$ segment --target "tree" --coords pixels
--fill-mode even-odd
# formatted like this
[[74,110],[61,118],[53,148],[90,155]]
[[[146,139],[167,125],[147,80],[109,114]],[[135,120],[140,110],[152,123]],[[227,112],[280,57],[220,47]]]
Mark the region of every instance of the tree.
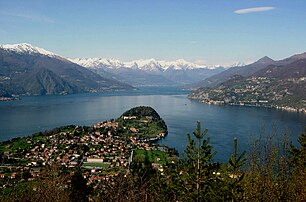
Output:
[[228,169],[229,173],[226,174],[229,176],[226,176],[230,178],[228,180],[229,182],[229,186],[231,190],[231,197],[233,202],[238,200],[236,194],[237,196],[237,192],[241,191],[241,183],[244,177],[244,173],[241,172],[240,169],[245,163],[246,161],[245,154],[246,156],[246,151],[244,151],[238,156],[237,152],[238,150],[238,143],[237,138],[234,138],[234,151],[232,156],[230,157],[229,161],[229,165]]
[[293,185],[290,174],[291,173],[288,161],[289,143],[286,132],[281,139],[276,130],[275,131],[267,135],[263,133],[250,145],[247,164],[243,181],[243,200],[247,201],[296,201],[297,197],[293,196],[294,192],[292,186]]
[[81,172],[80,168],[77,168],[71,178],[70,190],[70,194],[69,196],[71,201],[77,201],[84,202],[88,201],[89,190],[87,186],[87,181],[82,175],[82,170]]
[[197,122],[197,126],[193,134],[196,139],[196,142],[188,133],[188,143],[185,151],[181,161],[182,165],[181,175],[182,184],[186,193],[186,197],[190,198],[191,197],[193,201],[210,201],[210,198],[214,195],[212,191],[213,182],[215,177],[212,173],[217,170],[219,166],[218,164],[212,162],[213,158],[216,152],[211,151],[213,147],[209,144],[210,138],[204,138],[208,131],[206,128],[202,134],[201,129],[200,122]]
[[290,157],[290,164],[292,168],[292,181],[294,196],[291,198],[295,198],[298,201],[305,201],[306,199],[306,125],[305,128],[304,133],[299,136],[298,141],[300,143],[300,147],[298,148],[297,148],[292,145],[291,144]]
[[294,168],[303,169],[301,170],[306,169],[306,127],[305,125],[305,129],[304,133],[299,136],[298,141],[300,144],[301,145],[300,148],[297,148],[293,146],[295,145],[291,145],[290,158],[290,162]]
[[[69,201],[69,192],[66,187],[70,178],[69,172],[64,167],[55,164],[49,165],[45,167],[44,167],[38,180],[33,185],[33,190],[37,190],[30,196],[32,202],[33,201]],[[20,200],[23,201],[27,201],[25,200]]]

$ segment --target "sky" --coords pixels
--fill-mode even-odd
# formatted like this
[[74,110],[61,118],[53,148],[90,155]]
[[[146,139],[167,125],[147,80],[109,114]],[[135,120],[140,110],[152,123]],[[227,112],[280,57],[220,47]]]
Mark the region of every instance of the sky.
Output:
[[170,60],[183,59],[200,64],[213,65],[229,65],[236,62],[252,62],[264,56],[268,56],[274,59],[282,59],[298,53],[306,52],[306,0],[300,0],[157,0],[25,0],[0,0],[0,44],[29,43],[66,57],[75,58],[79,57],[84,58],[91,57],[112,58],[124,61],[153,58],[160,60]]

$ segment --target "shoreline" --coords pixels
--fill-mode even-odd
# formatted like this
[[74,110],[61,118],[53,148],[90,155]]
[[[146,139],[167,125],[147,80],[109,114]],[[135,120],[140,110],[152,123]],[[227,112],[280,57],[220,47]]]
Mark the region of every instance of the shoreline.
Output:
[[250,104],[241,102],[237,103],[226,103],[223,101],[222,101],[204,100],[191,98],[188,97],[188,99],[200,102],[205,104],[212,105],[222,105],[237,106],[254,107],[270,108],[284,111],[288,112],[292,112],[304,114],[306,115],[306,109],[304,108],[295,108],[287,106],[286,106],[266,105],[262,103]]
[[0,101],[7,101],[20,100],[20,98],[16,97],[0,97]]

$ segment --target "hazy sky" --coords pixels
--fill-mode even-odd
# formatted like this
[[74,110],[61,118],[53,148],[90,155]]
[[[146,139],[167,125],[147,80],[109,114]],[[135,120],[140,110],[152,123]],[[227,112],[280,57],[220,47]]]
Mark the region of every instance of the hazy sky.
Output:
[[209,64],[228,64],[238,61],[247,62],[256,60],[265,55],[278,59],[306,51],[306,0],[300,0],[167,0],[51,0],[0,0],[0,44],[29,43],[67,57],[92,57],[115,58],[125,61],[143,58],[152,58],[168,60],[173,60],[181,58],[195,62]]

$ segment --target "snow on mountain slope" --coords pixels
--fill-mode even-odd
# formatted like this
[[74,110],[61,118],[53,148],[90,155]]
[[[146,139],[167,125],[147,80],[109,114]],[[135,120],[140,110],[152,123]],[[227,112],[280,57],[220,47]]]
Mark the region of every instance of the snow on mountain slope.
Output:
[[181,70],[204,69],[215,69],[220,67],[220,65],[212,66],[200,65],[195,63],[189,62],[183,59],[179,59],[174,61],[170,61],[150,59],[142,59],[125,62],[116,59],[94,58],[81,58],[71,59],[62,57],[53,53],[42,48],[37,47],[27,43],[21,43],[19,44],[12,44],[0,45],[0,48],[5,50],[12,51],[17,53],[34,54],[40,54],[45,55],[49,57],[55,57],[60,58],[65,60],[67,59],[74,63],[81,65],[81,66],[93,69],[103,68],[114,69],[125,68],[129,68],[137,70],[137,69],[150,72],[161,72],[173,70]]
[[[82,66],[92,70],[93,74],[98,74],[104,78],[114,78],[118,80],[121,80],[132,85],[143,86],[155,86],[178,85],[183,85],[202,80],[209,76],[218,73],[224,69],[224,68],[216,66],[212,67],[197,64],[181,59],[173,61],[169,61],[152,59],[141,59],[127,62],[123,62],[115,59],[91,58],[77,59],[71,59],[65,58],[43,49],[31,45],[26,43],[21,44],[7,45],[0,45],[0,52],[6,53],[13,53],[17,55],[21,54],[26,55],[37,56],[45,62],[43,59],[52,59],[54,58],[70,65]],[[47,56],[48,58],[42,56]],[[45,65],[50,65],[46,63]]]
[[204,68],[209,68],[205,65],[200,65],[193,63],[187,61],[183,59],[177,59],[179,60],[171,61],[160,61],[160,65],[161,64],[165,67],[167,67],[164,69],[168,69],[170,68],[174,70],[182,70],[187,69]]
[[186,61],[187,60],[180,59],[173,61],[158,60],[152,59],[142,59],[126,62],[122,62],[118,60],[113,59],[93,58],[78,58],[74,59],[70,59],[70,61],[74,62],[82,66],[95,69],[97,68],[106,67],[111,69],[124,68],[140,69],[145,71],[156,72],[161,71],[165,71],[168,69],[176,70],[197,69],[197,68],[214,69],[220,66],[216,66],[210,67],[204,65],[200,65]]
[[31,45],[26,43],[23,43],[19,44],[12,44],[0,45],[0,48],[5,50],[12,51],[18,53],[35,54],[40,54],[45,55],[50,57],[54,57],[57,56],[57,55],[44,49],[37,47]]
[[106,68],[116,69],[124,66],[124,65],[121,61],[114,59],[95,58],[94,58],[78,58],[74,59],[69,59],[70,61],[78,64],[84,67],[90,68],[94,69],[102,67],[108,67]]
[[124,62],[125,67],[127,68],[140,69],[146,71],[152,72],[156,72],[163,71],[164,69],[164,68],[157,60],[153,59],[139,59],[141,60],[137,60],[128,62]]

